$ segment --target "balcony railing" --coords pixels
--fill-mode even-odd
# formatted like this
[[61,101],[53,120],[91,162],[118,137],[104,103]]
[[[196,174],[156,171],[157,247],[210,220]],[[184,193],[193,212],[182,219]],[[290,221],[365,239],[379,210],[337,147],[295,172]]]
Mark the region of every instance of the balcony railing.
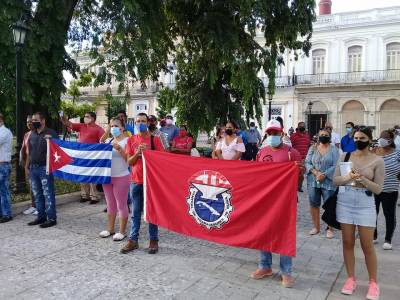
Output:
[[297,75],[295,79],[295,85],[332,85],[337,84],[360,83],[382,82],[389,81],[400,81],[400,69],[395,69],[393,70],[377,70],[373,71],[353,72],[327,73],[317,74],[301,75]]

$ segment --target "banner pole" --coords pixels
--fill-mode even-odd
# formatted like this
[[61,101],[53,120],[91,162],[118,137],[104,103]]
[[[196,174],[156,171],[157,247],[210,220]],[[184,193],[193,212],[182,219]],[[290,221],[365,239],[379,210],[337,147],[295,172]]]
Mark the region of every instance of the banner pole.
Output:
[[46,175],[49,175],[49,171],[50,159],[49,160],[50,156],[50,143],[49,138],[46,139],[47,143],[47,147],[46,162]]
[[145,150],[142,154],[143,172],[143,180],[144,178],[143,185],[143,190],[144,204],[143,209],[144,219],[147,223],[148,222],[147,219],[146,209],[147,203],[147,195],[146,191],[147,183],[146,169],[146,165],[145,154],[144,156]]

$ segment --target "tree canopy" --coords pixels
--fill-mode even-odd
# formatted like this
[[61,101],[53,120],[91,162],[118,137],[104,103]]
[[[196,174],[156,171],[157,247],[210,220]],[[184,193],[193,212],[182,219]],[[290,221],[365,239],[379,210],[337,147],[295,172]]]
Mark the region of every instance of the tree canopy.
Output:
[[[314,0],[152,0],[37,0],[35,12],[29,1],[3,0],[0,18],[0,32],[4,37],[0,43],[8,49],[0,54],[1,65],[6,62],[6,75],[1,74],[0,99],[9,98],[13,95],[14,67],[12,63],[14,52],[9,24],[18,19],[23,11],[29,11],[28,24],[31,28],[25,53],[24,100],[35,105],[49,104],[49,112],[56,112],[59,105],[60,94],[65,91],[61,70],[77,71],[76,65],[63,48],[68,43],[72,50],[88,50],[95,64],[105,66],[105,72],[101,72],[94,81],[96,85],[104,84],[113,77],[121,84],[120,88],[129,93],[129,86],[135,81],[158,80],[160,72],[170,72],[168,64],[175,64],[178,72],[175,90],[171,93],[165,92],[158,97],[162,101],[169,101],[171,106],[177,107],[178,121],[187,123],[191,131],[210,130],[216,123],[243,117],[260,119],[262,114],[262,101],[265,97],[265,89],[257,74],[262,68],[269,78],[268,92],[273,93],[276,64],[284,63],[281,55],[287,50],[308,54],[314,17]],[[264,36],[265,43],[259,44],[256,40],[257,35]],[[168,100],[163,99],[172,95]]]

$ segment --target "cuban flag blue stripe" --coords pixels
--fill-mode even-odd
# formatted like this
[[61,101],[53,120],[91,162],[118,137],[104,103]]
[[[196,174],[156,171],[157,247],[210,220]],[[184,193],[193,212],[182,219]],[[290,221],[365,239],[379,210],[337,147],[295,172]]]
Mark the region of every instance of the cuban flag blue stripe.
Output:
[[74,182],[87,183],[108,184],[111,183],[111,176],[88,176],[72,174],[67,173],[57,170],[53,172],[53,175],[59,178],[70,181]]
[[90,159],[74,158],[73,162],[71,163],[70,164],[70,165],[84,167],[102,167],[111,168],[111,160],[109,159]]
[[73,150],[84,151],[112,151],[112,145],[110,144],[90,144],[73,142],[65,141],[57,139],[52,139],[55,143],[59,145],[60,147]]

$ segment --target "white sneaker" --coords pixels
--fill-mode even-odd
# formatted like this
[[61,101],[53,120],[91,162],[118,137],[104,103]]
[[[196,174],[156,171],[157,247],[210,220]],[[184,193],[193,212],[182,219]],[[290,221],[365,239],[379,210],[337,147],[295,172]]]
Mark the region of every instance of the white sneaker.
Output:
[[31,214],[35,215],[38,215],[38,212],[36,208],[35,207],[35,211]]
[[23,211],[23,213],[24,215],[28,215],[33,214],[36,210],[36,208],[35,208],[31,206],[32,207],[30,207],[27,209]]
[[392,244],[391,244],[387,242],[385,242],[382,247],[384,250],[392,250]]
[[107,230],[103,230],[105,231],[100,232],[99,236],[103,238],[106,238],[111,236],[113,234],[111,233]]
[[379,243],[378,239],[374,239],[373,242],[373,244],[378,244]]
[[114,233],[113,240],[116,241],[123,241],[121,240],[125,239],[126,236],[123,234],[119,232],[115,234]]

